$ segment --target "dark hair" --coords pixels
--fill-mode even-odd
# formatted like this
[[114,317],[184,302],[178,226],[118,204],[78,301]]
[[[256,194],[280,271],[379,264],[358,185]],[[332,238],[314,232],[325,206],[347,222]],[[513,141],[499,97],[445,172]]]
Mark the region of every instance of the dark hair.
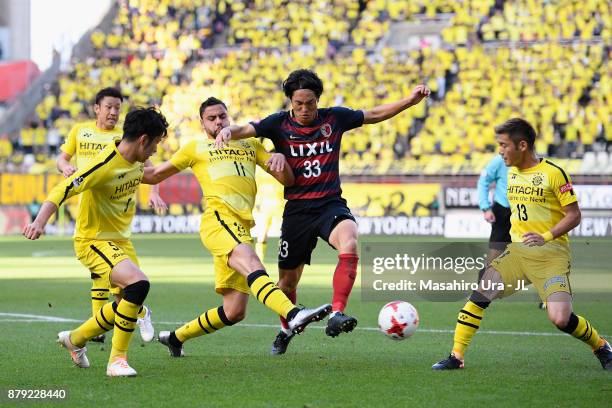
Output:
[[99,105],[103,98],[106,97],[112,97],[120,99],[123,103],[123,97],[120,91],[116,88],[111,87],[107,87],[102,89],[96,94],[95,99],[95,104]]
[[307,69],[299,69],[291,72],[287,79],[283,83],[283,90],[286,96],[291,99],[295,91],[301,89],[307,89],[313,91],[318,100],[323,92],[323,83],[316,73]]
[[204,112],[207,107],[217,105],[222,105],[227,111],[227,107],[224,102],[217,98],[213,97],[210,97],[204,101],[200,106],[199,111],[200,118],[202,118],[202,116]]
[[494,129],[496,134],[507,134],[517,147],[521,140],[526,141],[530,150],[533,150],[536,136],[536,132],[530,123],[523,119],[519,118],[511,118],[502,124],[495,127]]
[[132,110],[126,115],[123,127],[123,139],[129,141],[136,141],[141,135],[146,134],[150,144],[158,137],[165,137],[167,133],[168,124],[163,114],[154,107],[145,108],[143,107],[137,107]]

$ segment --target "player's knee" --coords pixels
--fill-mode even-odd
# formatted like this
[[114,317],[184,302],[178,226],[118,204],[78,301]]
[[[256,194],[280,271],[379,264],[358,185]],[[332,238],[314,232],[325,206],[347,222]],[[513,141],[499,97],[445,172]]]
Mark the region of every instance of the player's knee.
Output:
[[549,310],[548,317],[551,322],[559,329],[563,331],[567,329],[570,322],[572,313],[565,313],[564,311],[554,312]]
[[[575,331],[579,323],[579,320],[577,315],[576,315],[572,312],[567,318],[565,324],[561,324],[561,320],[560,318],[558,322],[553,321],[553,322],[557,327],[560,330],[566,333],[571,334]],[[549,317],[550,319],[550,314]]]
[[246,317],[246,305],[236,305],[229,307],[223,306],[222,311],[226,319],[225,323],[227,326],[229,321],[232,325],[241,321]]
[[356,237],[350,237],[340,242],[340,246],[339,251],[346,254],[356,254],[357,250],[358,242]]
[[250,272],[258,270],[264,269],[263,265],[260,260],[253,248],[246,244],[240,244],[234,249],[230,255],[230,267],[232,263],[244,265],[243,266],[246,270]]
[[123,299],[133,304],[142,305],[148,294],[150,288],[150,284],[148,280],[141,280],[126,286],[123,290]]

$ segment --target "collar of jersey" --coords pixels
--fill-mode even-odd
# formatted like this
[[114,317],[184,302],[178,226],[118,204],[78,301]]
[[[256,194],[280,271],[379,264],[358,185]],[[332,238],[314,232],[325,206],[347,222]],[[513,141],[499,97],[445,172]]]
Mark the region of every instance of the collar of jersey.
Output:
[[518,169],[517,167],[517,171],[521,173],[531,172],[532,171],[537,170],[542,166],[543,166],[545,159],[541,157],[539,159],[539,163],[536,165],[529,168],[523,169]]

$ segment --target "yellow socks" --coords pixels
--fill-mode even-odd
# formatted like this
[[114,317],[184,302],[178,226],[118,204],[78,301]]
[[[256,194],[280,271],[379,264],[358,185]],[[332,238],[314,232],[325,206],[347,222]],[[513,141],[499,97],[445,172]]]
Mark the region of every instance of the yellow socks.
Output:
[[103,333],[112,329],[115,321],[115,312],[113,307],[113,303],[106,303],[98,310],[96,314],[85,322],[75,330],[71,332],[70,339],[71,343],[79,348],[84,346],[87,341]]
[[479,328],[484,313],[484,309],[480,307],[470,300],[459,313],[454,336],[453,352],[457,358],[463,359],[466,350],[470,343],[472,338]]
[[225,314],[222,306],[211,309],[190,322],[181,327],[174,332],[177,339],[182,343],[187,340],[207,334],[211,334],[224,327],[234,324],[228,320]]
[[586,343],[594,350],[595,350],[602,346],[605,342],[599,336],[597,331],[586,319],[581,316],[576,315],[572,313],[566,327],[561,330]]
[[110,355],[109,362],[113,362],[118,357],[126,358],[130,340],[136,325],[137,317],[138,312],[141,306],[122,299],[117,306],[115,316],[114,332],[112,340],[112,347]]
[[92,317],[96,316],[96,314],[102,307],[108,303],[109,299],[109,288],[105,288],[103,283],[101,284],[102,279],[96,279],[92,281],[91,295]]
[[270,278],[264,270],[259,270],[249,274],[247,278],[247,282],[253,294],[257,299],[259,301],[279,315],[286,318],[288,313],[295,308],[295,306]]

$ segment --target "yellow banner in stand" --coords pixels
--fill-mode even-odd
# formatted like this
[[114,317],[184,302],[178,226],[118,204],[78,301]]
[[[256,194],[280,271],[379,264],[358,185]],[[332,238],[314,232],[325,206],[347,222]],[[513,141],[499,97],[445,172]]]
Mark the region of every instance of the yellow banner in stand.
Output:
[[[354,215],[363,217],[392,216],[404,215],[409,216],[427,216],[436,215],[439,207],[442,188],[440,184],[436,183],[406,184],[398,183],[342,183],[343,196],[347,201],[349,207]],[[43,174],[39,175],[9,174],[0,174],[0,205],[27,205],[35,201],[42,202],[52,187],[64,178],[59,174]],[[258,205],[267,200],[278,200],[280,205],[274,206],[267,202],[264,207],[282,213],[282,201],[281,188],[273,188],[274,192],[266,190],[266,181],[259,180],[261,184],[259,190]],[[141,207],[148,208],[147,204],[150,187],[141,183],[137,196]],[[78,198],[72,198],[69,202],[69,211],[75,211]],[[271,179],[275,187],[277,182]]]
[[[36,201],[41,202],[46,198],[49,191],[64,178],[59,174],[36,174],[38,175],[4,173],[0,175],[0,205],[27,205]],[[143,207],[148,207],[147,203],[150,186],[146,185],[141,185],[138,191],[137,198]],[[78,201],[78,197],[72,197],[67,204],[76,204]]]
[[354,215],[365,217],[390,216],[427,216],[436,215],[439,209],[442,189],[440,184],[436,183],[410,184],[370,183],[342,183],[343,196],[347,201],[349,207]]

